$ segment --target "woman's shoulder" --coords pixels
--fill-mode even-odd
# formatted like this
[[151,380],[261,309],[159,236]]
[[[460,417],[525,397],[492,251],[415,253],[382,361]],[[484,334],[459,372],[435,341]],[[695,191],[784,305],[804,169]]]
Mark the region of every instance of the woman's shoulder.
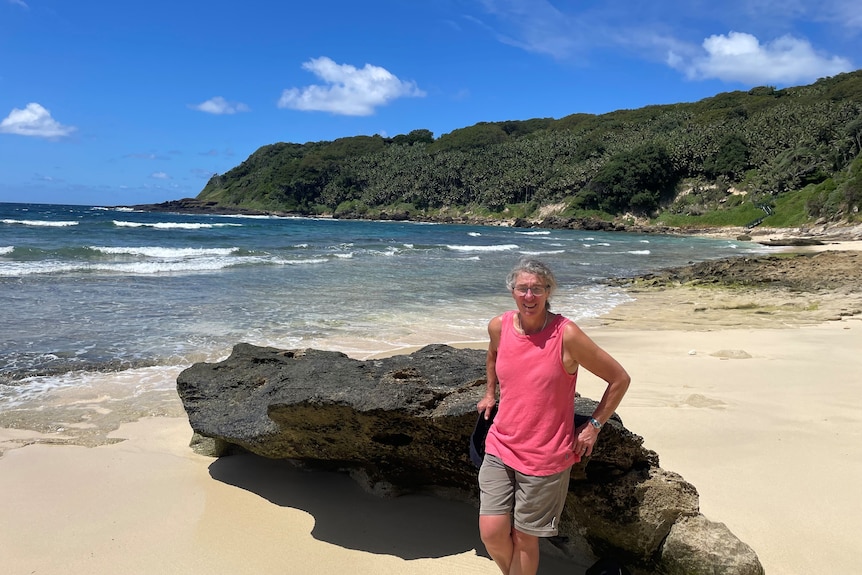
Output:
[[581,329],[574,320],[561,315],[558,315],[557,321],[560,322],[560,328],[563,332],[564,336],[576,336],[583,333]]
[[489,322],[489,327],[496,327],[498,330],[502,323],[507,317],[511,319],[512,311],[508,311],[500,314],[492,318]]
[[518,312],[515,310],[508,310],[492,318],[489,323],[502,323],[503,320],[507,319],[511,319],[513,315]]

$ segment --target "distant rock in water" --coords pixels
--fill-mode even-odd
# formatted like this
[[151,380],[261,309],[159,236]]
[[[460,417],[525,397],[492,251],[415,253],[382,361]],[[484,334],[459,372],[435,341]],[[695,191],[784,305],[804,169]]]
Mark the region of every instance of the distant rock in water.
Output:
[[[411,354],[364,361],[352,359],[342,353],[312,349],[286,350],[237,344],[229,358],[219,363],[198,363],[182,372],[177,379],[178,391],[195,434],[192,444],[198,452],[220,457],[242,449],[270,458],[296,460],[312,468],[345,471],[377,494],[390,495],[411,492],[428,492],[475,501],[477,493],[477,469],[470,460],[468,445],[477,418],[476,405],[485,389],[485,351],[431,344]],[[643,438],[626,429],[616,414],[601,431],[593,456],[573,467],[564,517],[554,544],[569,555],[615,556],[632,566],[633,572],[756,574],[764,572],[755,553],[722,525],[700,516],[697,490],[677,474],[659,468],[658,454],[643,447]],[[577,423],[592,415],[596,401],[578,397],[573,414]]]
[[182,198],[184,199],[174,200],[153,204],[143,204],[132,206],[131,207],[138,210],[149,212],[166,212],[190,214],[231,215],[286,215],[281,212],[272,212],[231,206],[233,207],[222,206],[217,201],[209,201],[199,200],[195,198]]

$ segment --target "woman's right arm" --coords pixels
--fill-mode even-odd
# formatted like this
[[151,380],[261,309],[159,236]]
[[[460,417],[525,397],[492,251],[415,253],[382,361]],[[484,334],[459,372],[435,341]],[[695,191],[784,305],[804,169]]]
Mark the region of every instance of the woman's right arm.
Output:
[[496,405],[497,399],[497,386],[498,382],[495,368],[498,348],[501,334],[502,324],[501,316],[497,316],[490,321],[488,326],[489,342],[486,358],[486,391],[484,397],[477,403],[477,411],[483,412],[487,420],[490,416],[492,408]]

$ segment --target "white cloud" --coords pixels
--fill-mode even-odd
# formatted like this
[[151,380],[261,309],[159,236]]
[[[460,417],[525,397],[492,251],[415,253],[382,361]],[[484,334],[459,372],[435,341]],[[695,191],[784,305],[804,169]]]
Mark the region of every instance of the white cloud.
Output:
[[8,116],[0,122],[0,133],[6,133],[27,136],[50,138],[57,138],[69,135],[77,129],[71,126],[64,126],[52,118],[50,112],[38,103],[29,103],[24,110],[14,108]]
[[245,112],[249,111],[249,107],[243,103],[235,102],[230,102],[220,96],[216,96],[200,104],[189,106],[193,109],[204,112],[217,115],[234,114],[240,112]]
[[[726,81],[759,84],[764,82],[789,83],[805,82],[855,69],[847,54],[854,54],[852,40],[862,28],[862,11],[857,0],[728,0],[722,3],[684,2],[677,0],[662,2],[633,2],[622,0],[608,0],[604,2],[564,2],[544,0],[476,0],[482,16],[464,16],[465,20],[494,35],[498,41],[533,53],[544,54],[576,65],[589,64],[592,55],[634,57],[648,62],[662,60],[696,79],[719,78]],[[715,28],[697,33],[697,26],[720,26],[719,30],[752,27],[749,32],[774,41],[761,44],[754,35],[734,33],[709,37],[702,45],[693,45],[682,38],[706,38]],[[740,47],[747,42],[755,46],[746,53],[724,53],[722,43]],[[849,45],[825,53],[820,47]],[[844,52],[845,57],[832,55]]]
[[9,0],[9,3],[12,4],[18,5],[24,8],[29,8],[28,4],[22,0]]
[[407,82],[399,79],[384,68],[367,64],[361,70],[346,64],[340,65],[325,56],[307,61],[301,66],[324,81],[326,85],[313,85],[302,88],[284,89],[277,107],[306,111],[325,111],[340,115],[365,116],[373,114],[376,108],[400,97],[422,97],[426,94],[418,88],[414,82]]
[[155,172],[150,175],[150,178],[162,180],[167,180],[171,179],[169,175],[167,173],[163,172]]
[[714,35],[706,38],[702,44],[703,52],[687,57],[674,52],[669,53],[666,63],[683,72],[691,79],[718,79],[729,82],[739,82],[750,85],[765,84],[791,84],[810,81],[852,70],[854,66],[846,59],[817,53],[807,40],[786,35],[766,44],[761,44],[755,36],[745,33],[731,32],[727,35]]

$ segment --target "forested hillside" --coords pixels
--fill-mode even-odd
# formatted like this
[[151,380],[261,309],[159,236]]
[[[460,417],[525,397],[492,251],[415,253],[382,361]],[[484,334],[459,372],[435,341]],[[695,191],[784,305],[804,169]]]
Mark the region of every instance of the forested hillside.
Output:
[[307,214],[332,214],[338,217],[378,217],[397,213],[418,218],[470,213],[484,217],[528,217],[541,207],[556,203],[564,215],[588,215],[601,218],[644,216],[675,225],[698,224],[741,225],[770,213],[775,225],[797,225],[813,218],[857,220],[862,189],[862,70],[817,81],[812,85],[782,89],[767,87],[721,94],[696,102],[622,110],[600,115],[574,114],[563,118],[481,123],[436,137],[424,128],[397,137],[357,136],[327,142],[279,143],[263,146],[233,170],[212,177],[197,199],[222,206]]

